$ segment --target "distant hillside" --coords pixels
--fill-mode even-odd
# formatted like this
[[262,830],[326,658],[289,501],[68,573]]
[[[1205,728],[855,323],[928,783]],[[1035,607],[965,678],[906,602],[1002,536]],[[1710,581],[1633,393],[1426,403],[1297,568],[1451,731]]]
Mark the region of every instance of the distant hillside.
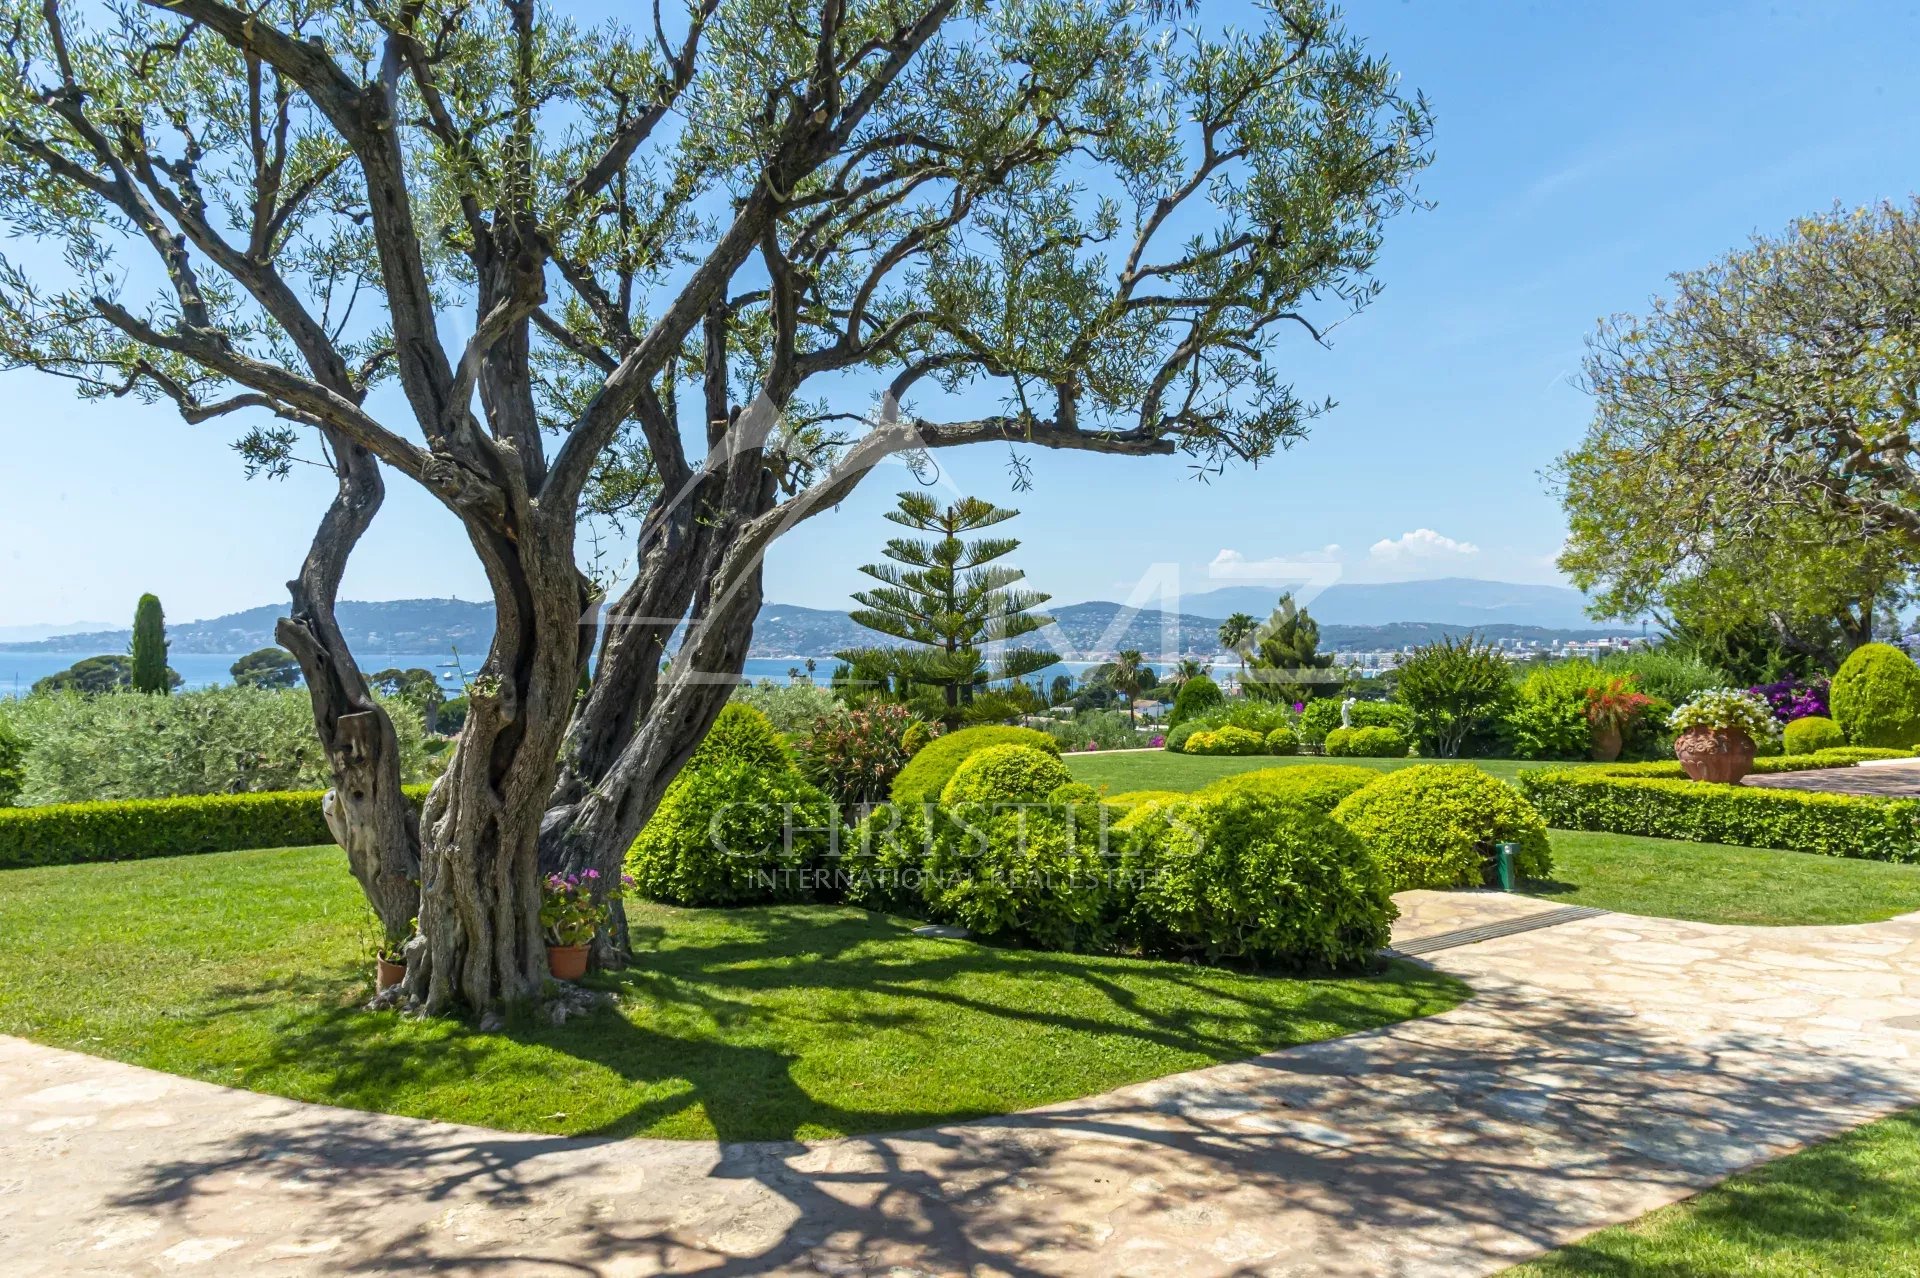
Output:
[[[1517,625],[1561,630],[1593,628],[1596,623],[1585,613],[1585,599],[1578,591],[1562,586],[1497,582],[1463,578],[1387,583],[1337,583],[1310,599],[1308,609],[1321,626],[1383,626],[1412,621],[1479,628],[1496,625]],[[1234,586],[1186,596],[1180,602],[1183,611],[1209,616],[1245,612],[1264,619],[1281,590],[1281,586]]]
[[[1188,611],[1133,610],[1104,600],[1051,608],[1055,623],[1033,639],[1070,659],[1104,659],[1123,649],[1137,649],[1152,657],[1224,655],[1216,634],[1222,616],[1240,610],[1264,619],[1276,592],[1265,588],[1237,587],[1190,598]],[[1621,633],[1622,627],[1600,628],[1587,620],[1559,626],[1530,618],[1556,615],[1554,595],[1539,596],[1525,619],[1493,620],[1507,597],[1518,612],[1524,593],[1503,596],[1496,590],[1458,591],[1454,617],[1393,618],[1384,623],[1341,621],[1341,616],[1369,615],[1396,586],[1335,586],[1314,602],[1310,611],[1321,624],[1322,648],[1337,650],[1397,648],[1473,631],[1486,638],[1546,641]],[[489,603],[421,599],[376,602],[344,601],[337,612],[349,643],[358,655],[437,653],[457,647],[462,653],[479,655],[490,641],[494,621]],[[770,603],[762,606],[749,655],[756,658],[826,656],[847,648],[876,644],[878,637],[859,627],[843,611]],[[274,643],[273,626],[285,606],[269,605],[209,620],[169,623],[168,632],[174,653],[211,654],[242,653]],[[100,630],[0,645],[0,650],[69,653],[79,656],[127,651],[130,636],[127,630]],[[1422,589],[1407,596],[1410,608],[1434,597],[1424,590],[1449,586],[1448,582],[1400,583]],[[1559,589],[1470,582],[1451,585],[1552,592]],[[1387,593],[1337,596],[1336,591]]]
[[[417,599],[373,602],[342,601],[336,614],[349,645],[359,654],[440,652],[456,645],[462,652],[483,652],[491,639],[494,619],[492,605],[452,600]],[[287,612],[285,604],[263,606],[209,620],[167,623],[171,652],[203,654],[245,653],[274,643],[274,623]],[[130,643],[130,630],[111,630],[58,636],[29,643],[0,644],[0,650],[58,652],[85,655],[126,651]]]

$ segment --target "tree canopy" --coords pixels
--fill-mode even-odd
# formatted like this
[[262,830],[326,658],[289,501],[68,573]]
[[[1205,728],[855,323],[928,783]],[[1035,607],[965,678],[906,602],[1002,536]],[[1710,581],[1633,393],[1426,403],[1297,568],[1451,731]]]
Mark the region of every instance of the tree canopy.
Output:
[[1906,602],[1920,544],[1920,492],[1911,437],[1920,389],[1920,205],[1882,206],[1801,219],[1780,236],[1762,237],[1708,267],[1673,276],[1674,292],[1641,316],[1613,316],[1590,339],[1584,378],[1596,406],[1585,440],[1556,464],[1551,477],[1568,511],[1570,535],[1560,563],[1605,617],[1657,616],[1670,628],[1721,640],[1758,629],[1829,669],[1871,635],[1876,612]]
[[[737,681],[759,605],[764,551],[797,522],[834,507],[883,460],[972,443],[1025,447],[1187,458],[1202,471],[1265,458],[1300,437],[1325,405],[1295,392],[1289,352],[1375,296],[1374,256],[1428,155],[1429,112],[1320,0],[1277,0],[1246,10],[1244,30],[1171,24],[1167,4],[1129,0],[691,0],[635,24],[584,25],[534,1],[150,0],[101,7],[64,0],[0,0],[0,216],[13,236],[0,263],[0,363],[71,379],[81,395],[168,404],[191,424],[232,421],[246,465],[269,477],[317,463],[337,482],[275,636],[300,662],[336,783],[328,820],[408,970],[394,997],[419,1010],[492,1009],[541,988],[540,872],[597,867],[606,881]],[[423,488],[457,518],[490,583],[498,624],[470,690],[460,745],[417,819],[400,789],[393,730],[333,617],[341,579],[394,474]],[[624,570],[608,575],[580,549],[583,519],[638,526]]]

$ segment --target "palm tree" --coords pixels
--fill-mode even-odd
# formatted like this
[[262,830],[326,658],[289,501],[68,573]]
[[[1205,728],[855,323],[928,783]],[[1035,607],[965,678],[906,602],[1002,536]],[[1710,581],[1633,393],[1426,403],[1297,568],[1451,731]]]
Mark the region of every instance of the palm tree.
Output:
[[1127,696],[1130,726],[1135,722],[1134,711],[1134,701],[1142,686],[1143,656],[1139,650],[1123,650],[1117,654],[1110,676],[1111,687]]
[[1218,632],[1219,640],[1224,647],[1238,656],[1241,674],[1241,681],[1244,687],[1247,665],[1246,646],[1259,625],[1254,617],[1243,612],[1235,612],[1222,622]]
[[1181,659],[1166,681],[1176,688],[1192,679],[1203,677],[1207,672],[1206,664],[1193,656]]

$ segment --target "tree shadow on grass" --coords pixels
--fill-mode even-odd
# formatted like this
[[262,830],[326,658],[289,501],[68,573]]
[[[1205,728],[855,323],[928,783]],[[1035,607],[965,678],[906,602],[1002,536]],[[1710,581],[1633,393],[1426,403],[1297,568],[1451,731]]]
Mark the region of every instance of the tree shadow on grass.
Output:
[[[1649,1188],[1677,1194],[1794,1144],[1818,1138],[1915,1089],[1904,1065],[1820,1052],[1738,1030],[1691,1038],[1590,998],[1494,986],[1451,1017],[1309,1046],[999,1120],[830,1143],[605,1142],[509,1137],[321,1112],[266,1134],[213,1142],[151,1167],[121,1204],[189,1214],[200,1196],[223,1192],[223,1172],[297,1168],[310,1229],[342,1238],[336,1269],[601,1273],[618,1266],[744,1275],[795,1270],[1043,1273],[1126,1271],[1128,1241],[1166,1248],[1167,1268],[1246,1273],[1355,1262],[1342,1248],[1375,1248],[1384,1272],[1405,1259],[1481,1273],[1634,1210]],[[1848,1165],[1818,1200],[1732,1220],[1758,1250],[1820,1238],[1845,1196],[1872,1199],[1871,1168]],[[1229,1225],[1255,1258],[1236,1268],[1192,1230],[1197,1213]],[[615,1029],[622,1050],[655,1047],[633,1026]],[[453,1203],[469,1205],[459,1231],[434,1227]],[[352,1191],[398,1190],[375,1211]]]
[[[408,1022],[362,1011],[315,976],[223,989],[200,1013],[205,1021],[277,1010],[270,1047],[256,1074],[317,1073],[328,1101],[355,1107],[620,1137],[666,1130],[696,1134],[700,1115],[722,1141],[790,1139],[806,1133],[896,1130],[972,1118],[1098,1089],[1058,1088],[1047,1094],[969,1084],[917,1105],[895,1093],[862,1105],[856,1078],[821,1096],[794,1077],[803,1057],[783,1045],[790,1038],[806,1050],[824,1035],[871,1038],[884,1033],[911,1068],[943,1067],[975,1074],[995,1068],[940,1040],[963,1015],[969,1042],[1005,1041],[1011,1071],[1025,1064],[1020,1054],[1064,1053],[1092,1059],[1130,1042],[1151,1068],[1093,1070],[1106,1085],[1387,1023],[1410,1011],[1437,1011],[1461,996],[1461,986],[1426,969],[1403,965],[1368,979],[1263,982],[1179,965],[1009,949],[911,936],[912,923],[857,911],[794,907],[729,913],[717,934],[676,941],[671,927],[642,922],[635,930],[637,961],[630,970],[591,978],[620,1005],[555,1027],[531,1016],[510,1022],[504,1035],[482,1035],[457,1022]],[[569,1087],[569,1060],[589,1063],[626,1084],[634,1100],[584,1102]],[[517,1073],[525,1076],[512,1113],[470,1103],[456,1092]],[[555,1100],[527,1113],[525,1088],[550,1088]],[[503,1058],[502,1041],[525,1054]]]

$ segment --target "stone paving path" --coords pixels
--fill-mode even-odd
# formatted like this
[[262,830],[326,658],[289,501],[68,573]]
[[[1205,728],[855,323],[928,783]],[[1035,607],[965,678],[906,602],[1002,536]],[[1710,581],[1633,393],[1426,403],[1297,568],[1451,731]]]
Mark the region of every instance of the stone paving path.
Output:
[[1786,773],[1754,774],[1744,778],[1744,784],[1832,793],[1856,794],[1902,798],[1920,798],[1920,762],[1886,761],[1853,767],[1820,769]]
[[[434,1272],[527,1275],[761,1274],[1178,1275],[1475,1275],[1679,1198],[1735,1170],[1920,1100],[1920,915],[1860,927],[1747,929],[1609,915],[1444,951],[1433,963],[1473,983],[1477,996],[1442,1016],[1142,1084],[1008,1118],[810,1145],[584,1141],[516,1135],[310,1106],[221,1088],[0,1038],[0,1269],[9,1275]],[[1499,896],[1410,894],[1401,938],[1484,922],[1527,907]]]

